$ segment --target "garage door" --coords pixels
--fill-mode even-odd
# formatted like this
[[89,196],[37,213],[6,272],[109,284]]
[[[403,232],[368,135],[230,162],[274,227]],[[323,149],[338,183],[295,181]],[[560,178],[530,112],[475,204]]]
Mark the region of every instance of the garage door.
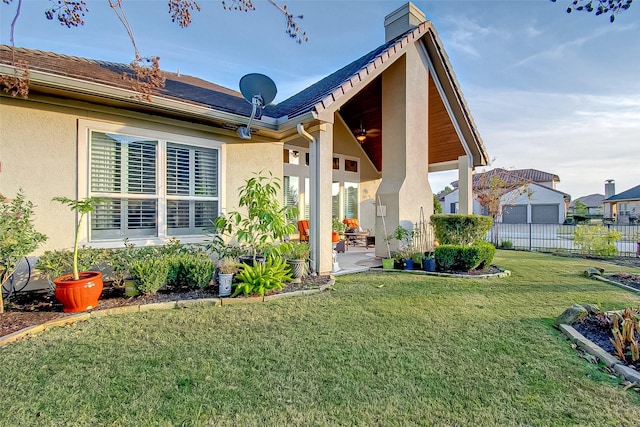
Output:
[[539,224],[559,224],[559,204],[537,204],[532,206],[532,223]]
[[512,206],[503,206],[502,222],[510,224],[518,224],[527,223],[527,205],[514,205]]

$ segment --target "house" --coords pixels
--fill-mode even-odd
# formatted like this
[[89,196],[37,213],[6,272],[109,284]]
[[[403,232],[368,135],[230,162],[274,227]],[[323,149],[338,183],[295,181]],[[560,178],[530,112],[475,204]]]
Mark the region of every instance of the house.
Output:
[[569,213],[577,214],[581,213],[575,211],[575,203],[580,202],[586,206],[587,211],[582,213],[591,216],[603,215],[604,207],[603,203],[605,196],[601,194],[590,194],[592,195],[583,196],[571,201],[569,208]]
[[605,218],[608,218],[620,224],[640,224],[640,185],[631,188],[618,194],[615,194],[615,181],[611,180],[607,180],[605,186],[605,195],[604,204]]
[[[2,126],[0,133],[0,193],[14,195],[21,186],[36,206],[37,228],[50,238],[42,250],[72,247],[74,218],[66,208],[50,200],[55,196],[75,198],[98,196],[108,200],[91,216],[81,234],[81,243],[97,247],[120,247],[124,238],[137,245],[157,245],[176,237],[184,243],[201,242],[208,238],[205,229],[213,218],[237,207],[237,189],[257,171],[269,171],[284,181],[284,203],[299,205],[301,218],[309,218],[313,270],[323,275],[332,269],[331,217],[359,217],[360,225],[384,236],[382,218],[375,213],[385,212],[386,229],[418,221],[421,205],[428,218],[433,209],[433,198],[427,174],[433,171],[457,170],[459,175],[460,211],[471,211],[471,179],[473,168],[486,165],[489,158],[436,29],[413,4],[408,3],[385,17],[385,42],[377,48],[277,105],[267,105],[251,126],[250,139],[239,138],[237,129],[247,125],[252,108],[240,93],[194,77],[165,72],[166,86],[146,101],[121,77],[127,65],[17,48],[14,58],[28,62],[30,69],[30,92],[27,100],[2,93],[0,103]],[[0,47],[0,73],[11,76],[14,72],[11,47]],[[386,253],[383,239],[376,240],[376,254]],[[380,129],[379,134],[358,132],[361,123],[365,129]]]
[[[473,175],[473,185],[474,193],[473,212],[477,214],[489,214],[485,203],[480,203],[483,199],[499,196],[501,202],[496,205],[496,222],[519,224],[525,223],[548,224],[559,224],[565,221],[570,196],[556,189],[556,185],[560,180],[557,175],[533,169],[505,170],[498,167],[489,171]],[[443,213],[458,213],[458,181],[453,181],[452,186],[457,189],[445,196],[443,207]]]

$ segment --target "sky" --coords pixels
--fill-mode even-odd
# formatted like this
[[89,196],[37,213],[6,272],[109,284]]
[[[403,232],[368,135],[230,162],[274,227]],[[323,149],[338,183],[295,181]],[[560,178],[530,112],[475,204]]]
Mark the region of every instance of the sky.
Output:
[[[596,193],[604,194],[604,180],[615,179],[618,193],[640,184],[640,3],[618,15],[613,25],[607,17],[584,13],[565,13],[570,0],[466,0],[430,0],[413,2],[434,24],[455,71],[463,93],[492,162],[485,170],[495,167],[514,169],[533,168],[558,175],[560,179],[557,189],[571,195],[572,199]],[[123,5],[142,56],[160,56],[162,69],[196,76],[235,90],[242,75],[255,72],[271,76],[278,88],[276,104],[384,43],[384,17],[407,2],[399,0],[358,0],[286,1],[291,13],[305,15],[299,22],[310,40],[299,45],[285,34],[285,17],[265,0],[254,0],[255,12],[224,11],[220,0],[198,0],[202,10],[193,14],[193,24],[184,30],[173,24],[167,11],[167,0],[124,0]],[[89,10],[83,27],[69,29],[44,17],[49,0],[24,0],[15,29],[15,46],[128,64],[135,56],[127,34],[105,0],[87,0]],[[10,44],[10,25],[16,9],[17,0],[10,5],[0,4],[0,43]],[[429,174],[433,192],[437,192],[457,179],[457,172]]]

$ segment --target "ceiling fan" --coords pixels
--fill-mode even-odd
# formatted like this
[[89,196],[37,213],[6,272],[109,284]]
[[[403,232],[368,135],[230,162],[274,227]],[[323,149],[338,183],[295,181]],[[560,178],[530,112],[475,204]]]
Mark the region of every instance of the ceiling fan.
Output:
[[357,129],[353,130],[353,132],[357,140],[360,144],[364,143],[367,137],[375,137],[380,135],[380,129],[372,129],[366,130],[363,125],[361,119],[360,123],[360,127]]

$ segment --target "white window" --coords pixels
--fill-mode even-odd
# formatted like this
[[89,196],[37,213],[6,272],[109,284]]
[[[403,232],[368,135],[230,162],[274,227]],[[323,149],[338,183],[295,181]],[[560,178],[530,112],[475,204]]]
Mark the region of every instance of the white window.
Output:
[[[87,125],[87,144],[80,138],[80,155],[85,149],[89,164],[87,169],[88,195],[105,199],[90,216],[89,240],[93,242],[129,238],[160,238],[204,235],[205,230],[218,215],[220,194],[220,145],[204,139],[157,133],[144,130],[105,125],[96,125],[93,130]],[[97,130],[98,127],[118,129],[113,132],[109,130]]]

